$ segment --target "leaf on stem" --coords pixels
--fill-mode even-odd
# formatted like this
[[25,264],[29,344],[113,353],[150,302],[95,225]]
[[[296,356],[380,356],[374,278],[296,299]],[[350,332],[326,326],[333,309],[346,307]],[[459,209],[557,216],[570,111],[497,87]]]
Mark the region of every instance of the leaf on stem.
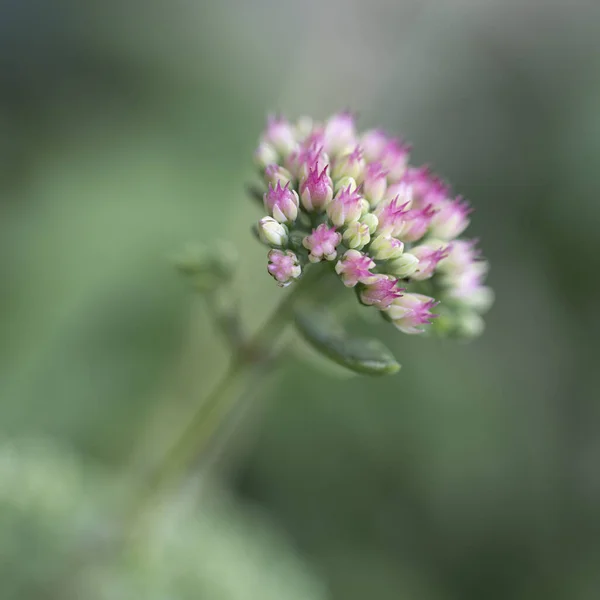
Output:
[[295,310],[295,322],[298,330],[304,339],[319,352],[338,364],[354,372],[373,376],[394,374],[400,369],[400,365],[385,345],[378,340],[374,339],[351,337],[338,322],[334,320],[332,315],[323,308],[304,303]]

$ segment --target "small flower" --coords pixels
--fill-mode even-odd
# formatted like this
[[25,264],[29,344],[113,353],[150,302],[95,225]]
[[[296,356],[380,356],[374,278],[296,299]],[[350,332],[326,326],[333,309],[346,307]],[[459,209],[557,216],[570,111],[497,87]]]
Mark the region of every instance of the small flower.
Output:
[[442,200],[436,207],[437,211],[431,220],[430,229],[430,234],[438,238],[446,240],[450,240],[455,238],[465,230],[469,224],[469,220],[468,216],[471,211],[469,204],[459,197],[453,200],[447,199]]
[[282,187],[280,181],[274,186],[270,183],[268,190],[264,195],[264,204],[265,208],[279,223],[292,222],[296,220],[298,214],[299,200],[297,192],[290,189],[289,183]]
[[344,177],[350,177],[360,183],[362,181],[366,164],[360,146],[356,146],[351,152],[348,152],[335,160],[332,172],[333,179],[337,180]]
[[274,147],[270,144],[266,142],[261,142],[254,153],[254,157],[255,163],[259,168],[263,169],[267,167],[268,165],[276,163],[278,159],[278,154]]
[[418,334],[424,331],[422,326],[431,322],[431,319],[437,315],[431,313],[431,309],[438,303],[435,300],[422,294],[405,293],[400,297],[396,298],[386,310],[387,315],[396,327],[401,331],[408,334]]
[[369,254],[376,260],[391,260],[399,258],[404,253],[404,243],[398,239],[388,236],[382,235],[378,235],[371,243],[369,247]]
[[362,215],[363,206],[362,199],[356,190],[352,190],[352,186],[350,184],[348,187],[339,191],[331,202],[327,208],[327,214],[332,222],[337,228],[347,224],[359,220]]
[[383,202],[375,209],[375,213],[379,220],[378,233],[385,235],[389,235],[396,236],[401,233],[405,224],[410,202],[410,188],[405,186],[398,195],[391,200]]
[[319,172],[328,167],[330,161],[329,157],[323,150],[323,146],[316,143],[307,143],[308,139],[305,143],[289,154],[285,161],[285,165],[288,170],[295,178],[299,180],[307,177],[311,169],[315,169]]
[[281,224],[271,217],[263,217],[258,224],[258,232],[260,240],[264,243],[268,245],[279,247],[287,245],[288,239],[288,230],[285,225]]
[[358,185],[356,181],[351,177],[345,177],[338,180],[334,183],[334,191],[336,194],[343,189],[349,188],[353,192],[358,189]]
[[272,184],[274,187],[279,181],[283,187],[291,183],[293,178],[292,174],[288,170],[281,166],[274,163],[269,165],[265,169],[265,181]]
[[400,180],[406,171],[408,165],[408,161],[410,150],[410,146],[399,140],[395,139],[391,139],[386,144],[379,159],[384,168],[388,170],[388,180],[391,182],[396,182]]
[[356,250],[351,249],[346,252],[341,260],[336,264],[335,269],[346,287],[353,287],[359,283],[369,284],[374,282],[378,277],[369,270],[376,267],[375,263],[366,255]]
[[430,169],[426,166],[416,168],[412,167],[408,168],[401,181],[411,187],[413,191],[413,197],[417,206],[423,206],[430,203],[437,205],[438,201],[447,197],[449,192],[448,187],[443,181],[431,173]]
[[474,263],[480,260],[480,253],[476,246],[478,240],[462,240],[454,240],[449,246],[449,251],[447,256],[439,263],[439,271],[446,273],[460,273],[467,269]]
[[326,152],[331,155],[336,156],[356,145],[356,133],[354,116],[349,112],[341,112],[331,117],[325,125],[324,138]]
[[285,287],[291,283],[301,275],[301,268],[298,262],[297,256],[292,251],[271,250],[268,255],[268,271],[275,279],[280,287]]
[[363,149],[366,160],[369,162],[379,161],[383,155],[385,149],[389,141],[388,136],[382,130],[369,130],[362,135],[360,143]]
[[362,303],[371,306],[375,306],[381,310],[385,310],[398,298],[402,296],[401,292],[404,291],[397,286],[399,280],[386,275],[376,275],[377,279],[373,282],[365,286],[360,293],[360,298]]
[[436,214],[436,212],[430,204],[424,208],[420,209],[412,209],[407,212],[406,217],[406,221],[399,236],[404,240],[408,242],[414,242],[420,240],[425,234],[429,228],[433,218]]
[[268,119],[267,128],[264,134],[263,141],[269,143],[276,149],[278,153],[285,157],[293,151],[297,145],[294,128],[287,120],[281,117],[271,116]]
[[398,277],[398,278],[403,279],[407,278],[413,275],[419,265],[419,259],[413,254],[406,252],[399,257],[390,261],[386,265],[386,270]]
[[342,236],[327,224],[323,223],[311,232],[313,233],[303,239],[303,246],[310,251],[309,260],[314,263],[323,260],[334,260],[337,256],[336,247],[342,242]]
[[374,162],[367,165],[365,172],[363,186],[363,192],[365,197],[369,202],[370,206],[374,208],[381,202],[385,195],[387,187],[387,177],[388,173],[379,162]]
[[377,216],[372,213],[368,212],[361,217],[360,222],[366,224],[370,235],[374,234],[377,229],[379,222]]
[[318,166],[313,166],[309,171],[307,177],[302,180],[300,186],[300,198],[305,209],[310,212],[315,211],[321,212],[331,201],[333,197],[333,183],[327,172],[327,165],[319,173]]
[[343,235],[343,240],[348,247],[354,249],[362,249],[370,240],[370,233],[368,224],[359,221],[355,221],[350,223]]
[[439,262],[449,255],[449,247],[441,247],[437,245],[424,244],[411,249],[412,254],[418,258],[419,262],[418,266],[412,276],[412,278],[419,281],[427,279],[431,277],[436,269]]

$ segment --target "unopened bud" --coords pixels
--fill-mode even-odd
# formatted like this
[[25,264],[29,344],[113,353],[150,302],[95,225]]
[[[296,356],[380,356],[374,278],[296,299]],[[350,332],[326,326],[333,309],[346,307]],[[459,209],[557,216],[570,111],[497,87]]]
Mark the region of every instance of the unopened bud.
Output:
[[361,250],[370,240],[370,234],[368,225],[355,220],[354,222],[350,223],[343,235],[343,240],[348,248]]
[[401,257],[404,251],[404,246],[403,242],[395,238],[383,235],[378,235],[371,243],[369,250],[369,254],[376,260],[393,260]]
[[369,212],[361,217],[360,222],[367,225],[370,234],[372,235],[376,230],[378,226],[378,217],[374,214]]
[[387,265],[387,270],[399,278],[406,278],[411,276],[417,270],[419,263],[419,259],[411,253],[403,253],[401,256],[391,261]]
[[358,187],[356,180],[351,177],[345,177],[335,182],[334,191],[336,193],[343,189],[348,189],[349,187],[351,191],[355,191]]
[[278,158],[278,154],[274,147],[270,144],[266,142],[261,142],[254,153],[254,157],[255,163],[259,168],[264,169],[268,166],[277,162]]
[[286,246],[288,242],[288,230],[286,226],[280,223],[271,217],[263,217],[258,224],[258,234],[261,241],[267,245],[278,247]]

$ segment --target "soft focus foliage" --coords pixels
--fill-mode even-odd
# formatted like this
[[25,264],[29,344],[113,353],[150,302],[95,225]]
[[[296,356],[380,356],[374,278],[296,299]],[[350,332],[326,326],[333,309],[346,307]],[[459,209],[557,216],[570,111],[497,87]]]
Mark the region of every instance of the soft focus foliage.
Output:
[[60,598],[84,597],[90,600],[215,598],[221,600],[281,599],[320,600],[325,594],[304,573],[303,567],[283,540],[265,520],[237,508],[226,498],[204,482],[194,488],[194,496],[201,496],[200,503],[189,498],[166,509],[156,509],[149,520],[149,525],[124,548],[116,537],[114,489],[111,514],[108,510],[107,492],[115,483],[107,485],[106,474],[82,464],[68,453],[48,443],[20,441],[0,444],[0,475],[3,486],[0,495],[0,572],[2,595],[6,600],[41,597]]
[[[599,8],[595,2],[391,1],[266,2],[165,0],[21,0],[0,3],[0,424],[3,437],[47,435],[75,448],[79,460],[103,463],[102,476],[89,472],[98,489],[130,465],[153,463],[199,398],[207,393],[225,367],[226,352],[207,315],[186,292],[168,260],[185,242],[231,239],[238,245],[237,279],[245,325],[254,330],[283,292],[271,284],[261,249],[247,229],[263,213],[245,199],[244,186],[254,175],[248,163],[268,110],[325,117],[342,106],[357,110],[365,127],[383,126],[414,141],[416,164],[428,161],[476,206],[471,225],[491,263],[489,282],[498,295],[483,336],[471,345],[401,336],[383,324],[355,322],[358,335],[377,333],[404,366],[398,375],[381,379],[335,379],[300,358],[253,390],[256,398],[227,437],[227,451],[215,451],[211,463],[241,504],[254,503],[280,527],[335,600],[481,600],[595,600],[599,597],[600,445],[597,354],[600,251],[597,232],[600,219]],[[23,573],[14,563],[41,574],[63,560],[55,544],[43,542],[60,521],[26,518],[31,538],[21,536],[17,519],[3,507],[0,522],[15,533],[2,535],[0,563],[0,598],[10,597],[2,569]],[[228,527],[215,529],[215,548]],[[234,566],[237,550],[223,552]]]

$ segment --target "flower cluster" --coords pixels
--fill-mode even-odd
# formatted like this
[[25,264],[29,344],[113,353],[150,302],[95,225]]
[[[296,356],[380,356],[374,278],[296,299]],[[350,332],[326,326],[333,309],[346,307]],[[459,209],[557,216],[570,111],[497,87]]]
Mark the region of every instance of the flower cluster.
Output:
[[290,285],[310,263],[328,261],[345,286],[355,288],[361,304],[375,307],[400,330],[409,334],[420,333],[431,320],[440,301],[462,319],[461,330],[476,333],[481,329],[479,314],[490,306],[492,298],[490,289],[483,285],[488,263],[480,259],[474,241],[457,239],[469,225],[470,206],[461,198],[453,196],[447,184],[424,167],[416,168],[409,164],[409,145],[377,129],[358,133],[353,114],[344,111],[319,124],[305,117],[293,123],[279,116],[270,118],[254,156],[264,181],[263,205],[267,215],[258,222],[258,234],[261,241],[270,247],[268,271],[280,286]]

